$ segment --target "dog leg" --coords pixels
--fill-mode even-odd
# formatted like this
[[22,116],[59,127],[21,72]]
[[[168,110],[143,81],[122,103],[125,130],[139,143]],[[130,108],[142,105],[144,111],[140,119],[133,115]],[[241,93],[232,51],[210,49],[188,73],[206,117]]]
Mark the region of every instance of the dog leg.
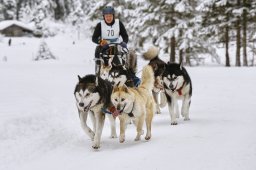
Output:
[[182,110],[181,108],[182,116],[183,116],[185,121],[190,120],[189,115],[190,100],[190,98],[191,97],[187,96],[185,97],[184,98],[182,104]]
[[159,92],[154,92],[154,89],[153,91],[153,95],[156,107],[156,113],[158,114],[162,113],[161,112],[159,105],[158,96]]
[[151,137],[151,126],[154,113],[154,111],[155,109],[153,104],[149,105],[152,107],[147,108],[146,121],[147,132],[145,138],[145,140],[149,140]]
[[142,129],[145,118],[145,111],[139,118],[139,119],[136,126],[137,128],[137,134],[135,140],[135,141],[139,141],[141,136],[142,134],[143,136],[144,131]]
[[109,137],[113,138],[117,138],[116,130],[116,126],[115,119],[112,115],[113,114],[107,114],[108,119],[110,120],[111,128],[111,136]]
[[[174,106],[176,101],[168,101],[168,107],[171,119],[171,125],[177,125],[178,124],[176,120],[176,115],[174,111],[174,107],[176,106]],[[173,100],[173,98],[170,99]]]
[[160,107],[162,108],[166,106],[167,102],[166,94],[161,90],[160,93]]
[[86,121],[87,121],[88,113],[84,112],[80,112],[79,116],[80,118],[81,125],[85,133],[90,137],[93,142],[94,138],[94,134],[95,135],[93,131],[91,129],[87,124]]
[[122,143],[125,141],[125,136],[126,122],[124,117],[122,116],[118,116],[120,121],[120,131],[119,142]]
[[99,112],[95,115],[96,117],[96,128],[94,140],[92,147],[95,149],[101,148],[100,147],[101,136],[104,124],[105,116],[106,115],[101,112]]
[[90,118],[92,122],[93,128],[94,133],[96,130],[96,122],[94,113],[90,111],[89,114],[90,112],[89,116],[90,114]]
[[178,102],[176,99],[176,102],[173,104],[175,105],[174,110],[175,108],[174,113],[176,114],[176,118],[179,118],[180,115]]

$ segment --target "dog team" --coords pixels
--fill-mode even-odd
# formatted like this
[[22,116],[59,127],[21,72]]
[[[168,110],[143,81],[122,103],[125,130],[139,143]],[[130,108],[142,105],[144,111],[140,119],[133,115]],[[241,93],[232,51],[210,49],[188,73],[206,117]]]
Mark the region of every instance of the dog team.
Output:
[[[116,46],[110,52],[102,54],[100,59],[101,65],[98,74],[92,74],[82,77],[78,76],[78,82],[75,87],[74,94],[82,128],[92,141],[92,147],[96,149],[100,148],[102,131],[104,126],[105,117],[109,117],[111,128],[111,138],[117,138],[115,119],[119,118],[120,126],[119,142],[122,143],[125,141],[125,132],[128,124],[132,122],[136,128],[136,135],[134,140],[138,141],[144,133],[143,128],[144,122],[146,122],[146,129],[145,140],[150,140],[152,137],[151,130],[153,117],[155,113],[160,113],[160,107],[168,106],[171,121],[171,125],[177,125],[177,118],[181,115],[185,121],[189,119],[189,110],[192,93],[192,82],[185,68],[181,64],[165,62],[159,58],[159,48],[152,46],[143,54],[143,58],[150,62],[142,68],[141,79],[136,78],[137,64],[137,58],[134,51],[117,53],[114,54],[113,51],[123,51]],[[90,116],[93,127],[89,127],[87,123],[88,114]],[[179,111],[178,100],[182,101],[181,111]],[[160,103],[158,100],[160,94]]]

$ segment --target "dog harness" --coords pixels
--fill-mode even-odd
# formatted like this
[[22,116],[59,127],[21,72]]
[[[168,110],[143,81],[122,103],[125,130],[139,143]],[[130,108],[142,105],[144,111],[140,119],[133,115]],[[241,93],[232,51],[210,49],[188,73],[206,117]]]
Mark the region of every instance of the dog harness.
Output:
[[185,84],[185,80],[182,85],[179,89],[177,89],[178,94],[181,96],[182,94],[182,88],[183,88]]

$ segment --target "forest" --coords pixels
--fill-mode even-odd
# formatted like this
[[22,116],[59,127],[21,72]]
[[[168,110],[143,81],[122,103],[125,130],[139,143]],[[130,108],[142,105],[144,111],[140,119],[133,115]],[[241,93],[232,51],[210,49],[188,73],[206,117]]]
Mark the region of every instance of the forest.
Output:
[[[27,23],[34,23],[36,29],[43,32],[45,36],[53,36],[49,29],[50,22],[56,22],[64,24],[69,24],[80,30],[85,25],[93,30],[96,22],[103,18],[101,11],[103,7],[108,5],[114,7],[116,12],[116,18],[119,18],[125,25],[130,37],[130,43],[134,48],[139,49],[146,43],[151,43],[159,47],[162,53],[168,54],[170,62],[182,62],[187,65],[191,65],[191,61],[196,61],[199,65],[203,54],[210,54],[217,63],[221,57],[225,57],[225,66],[230,67],[230,46],[235,44],[235,66],[254,66],[254,56],[256,53],[256,0],[139,0],[135,1],[131,0],[118,0],[114,1],[104,0],[0,0],[0,20],[18,20]],[[225,48],[225,56],[221,56],[217,55],[216,50],[220,46]]]

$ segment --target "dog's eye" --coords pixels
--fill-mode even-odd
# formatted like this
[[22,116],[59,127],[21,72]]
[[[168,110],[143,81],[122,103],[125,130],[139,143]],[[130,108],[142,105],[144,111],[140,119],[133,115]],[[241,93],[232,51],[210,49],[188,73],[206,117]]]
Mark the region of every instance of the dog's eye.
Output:
[[89,93],[88,93],[84,96],[87,97],[91,94]]
[[123,98],[121,98],[121,102],[122,102],[126,99]]
[[116,102],[119,102],[117,101],[119,100],[115,99]]

